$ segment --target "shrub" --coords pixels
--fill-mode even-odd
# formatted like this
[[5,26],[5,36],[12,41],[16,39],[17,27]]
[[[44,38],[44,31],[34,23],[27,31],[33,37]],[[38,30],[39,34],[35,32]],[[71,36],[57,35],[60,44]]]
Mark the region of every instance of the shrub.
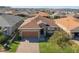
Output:
[[0,38],[0,43],[1,43],[6,40],[6,36],[5,35],[1,35]]
[[0,35],[2,35],[2,32],[0,32]]
[[56,19],[60,18],[60,16],[54,16],[54,19]]

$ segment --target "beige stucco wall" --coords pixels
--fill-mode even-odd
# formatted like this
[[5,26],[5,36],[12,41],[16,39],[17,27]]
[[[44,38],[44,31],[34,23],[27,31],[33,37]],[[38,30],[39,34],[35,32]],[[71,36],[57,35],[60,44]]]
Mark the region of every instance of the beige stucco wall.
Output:
[[71,33],[72,39],[74,37],[74,33],[77,32],[79,32],[79,27],[76,28],[72,30],[71,29]]
[[79,32],[79,27],[76,28],[70,31],[73,32]]

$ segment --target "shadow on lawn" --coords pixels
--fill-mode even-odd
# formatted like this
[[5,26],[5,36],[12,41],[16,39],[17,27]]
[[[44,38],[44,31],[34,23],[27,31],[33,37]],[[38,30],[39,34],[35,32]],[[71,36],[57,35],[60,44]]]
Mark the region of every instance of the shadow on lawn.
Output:
[[39,39],[37,38],[22,38],[21,42],[26,41],[28,41],[32,43],[39,43],[41,41],[39,40],[42,39],[44,40],[44,38],[39,38]]

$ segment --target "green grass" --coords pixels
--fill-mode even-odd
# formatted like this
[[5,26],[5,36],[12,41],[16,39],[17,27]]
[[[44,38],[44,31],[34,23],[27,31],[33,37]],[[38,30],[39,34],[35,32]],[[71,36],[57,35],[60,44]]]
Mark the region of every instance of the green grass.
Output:
[[[10,52],[16,52],[17,49],[19,44],[19,34],[17,33],[15,40],[8,44],[11,46],[9,48],[11,49],[7,50],[8,48],[7,47],[4,49]],[[0,43],[2,43],[4,41],[8,42],[7,41],[7,40],[10,41],[11,39],[11,38],[7,36],[6,38],[5,34],[4,36],[2,32],[0,32]],[[3,46],[4,45],[0,45],[0,50]]]
[[0,32],[0,43],[6,40],[7,37],[3,34]]
[[58,32],[60,31],[56,31],[48,40],[48,42],[40,42],[39,45],[41,54],[42,53],[70,53],[75,52],[73,53],[78,52],[79,52],[79,46],[71,41],[68,37],[68,35],[64,32],[62,31]]
[[5,50],[3,46],[0,44],[0,52],[4,50]]
[[16,36],[13,42],[10,42],[10,47],[9,52],[16,52],[17,49],[20,43],[20,40],[19,35],[20,34],[16,33]]
[[15,42],[11,43],[9,52],[16,52],[17,48],[18,48],[19,42],[17,41],[13,41]]

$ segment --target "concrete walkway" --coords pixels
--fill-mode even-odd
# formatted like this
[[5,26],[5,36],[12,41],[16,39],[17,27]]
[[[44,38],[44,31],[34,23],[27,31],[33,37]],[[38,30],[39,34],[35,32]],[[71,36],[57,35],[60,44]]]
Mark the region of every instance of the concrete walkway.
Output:
[[72,41],[78,45],[79,45],[79,41],[77,40],[70,40]]
[[39,43],[31,43],[27,41],[23,41],[25,42],[20,42],[20,44],[18,48],[17,49],[16,53],[39,53]]

